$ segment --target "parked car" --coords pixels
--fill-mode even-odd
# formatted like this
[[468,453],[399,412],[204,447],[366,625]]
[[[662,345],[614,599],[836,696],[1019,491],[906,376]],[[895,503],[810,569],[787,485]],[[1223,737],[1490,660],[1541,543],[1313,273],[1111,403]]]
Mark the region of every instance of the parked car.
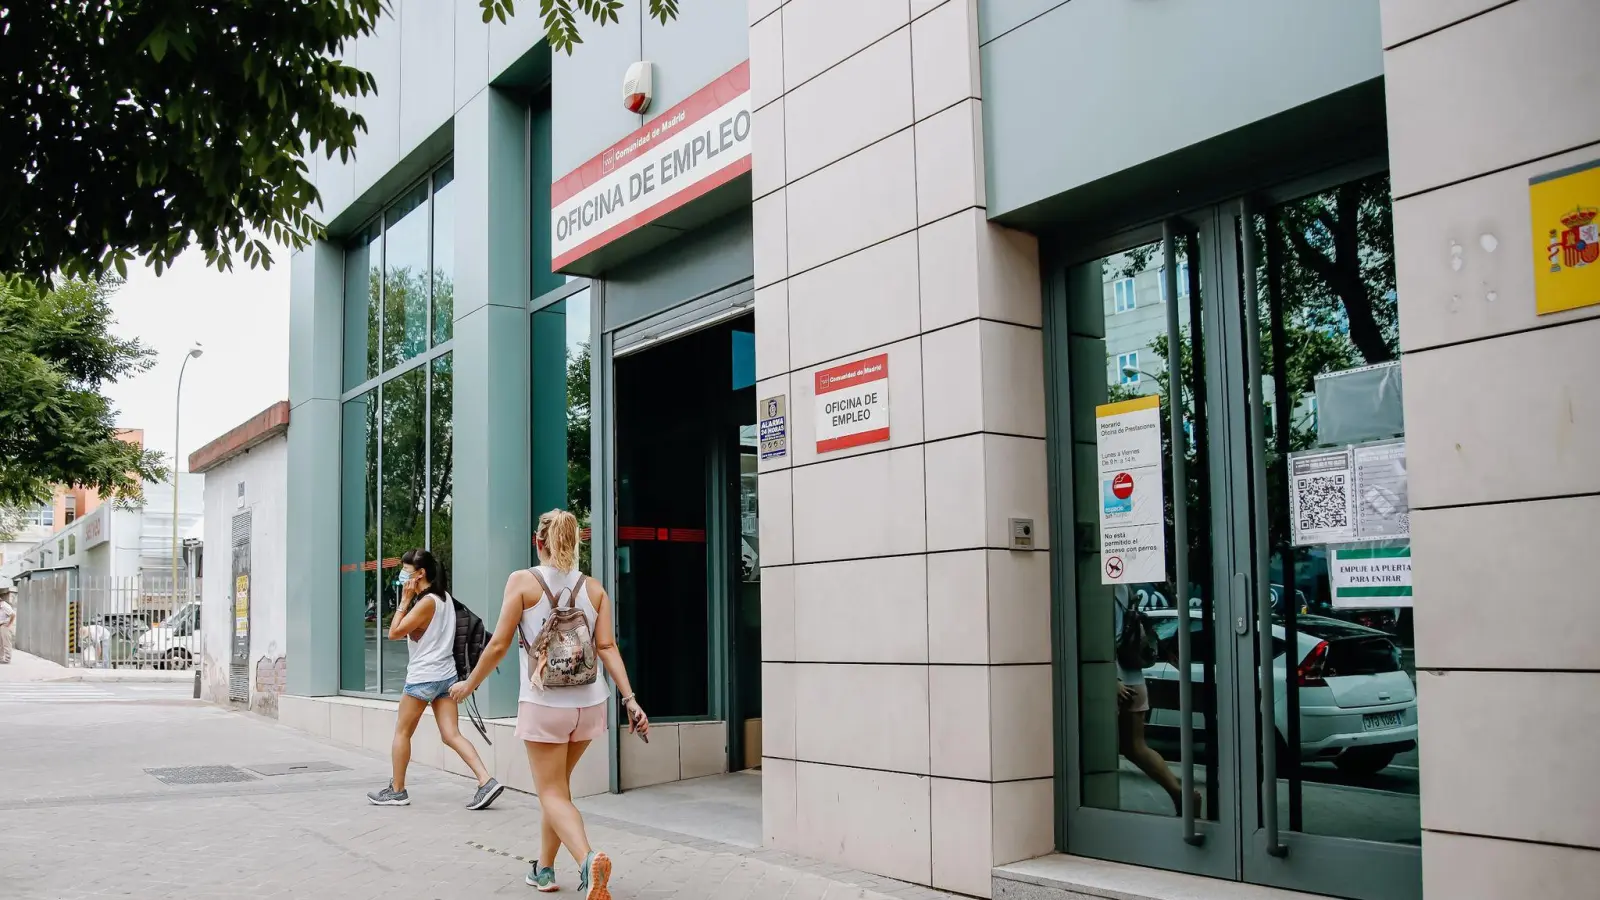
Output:
[[119,667],[136,663],[138,656],[139,638],[149,631],[149,624],[142,615],[131,613],[110,613],[101,616],[101,622],[110,632],[109,646],[107,648],[107,662],[113,667]]
[[[1373,775],[1387,767],[1398,754],[1414,748],[1417,735],[1416,687],[1402,665],[1400,648],[1389,634],[1354,623],[1320,616],[1300,616],[1293,672],[1289,672],[1285,630],[1281,624],[1273,624],[1274,672],[1277,683],[1284,686],[1286,675],[1298,689],[1301,761],[1330,761],[1341,770],[1354,775]],[[1148,610],[1162,647],[1156,664],[1144,670],[1152,706],[1149,728],[1176,732],[1180,723],[1175,645],[1178,625],[1177,610]],[[1198,609],[1188,611],[1196,658],[1191,664],[1193,683],[1202,682],[1210,655],[1199,638],[1204,622]],[[1279,690],[1276,700],[1275,722],[1280,755],[1287,754],[1287,691]],[[1205,710],[1196,708],[1193,720],[1197,736],[1205,731]],[[1196,691],[1196,704],[1204,703],[1202,692]]]
[[200,604],[191,602],[163,622],[158,622],[138,638],[138,647],[136,658],[140,664],[176,669],[188,669],[200,655],[201,632],[200,627]]

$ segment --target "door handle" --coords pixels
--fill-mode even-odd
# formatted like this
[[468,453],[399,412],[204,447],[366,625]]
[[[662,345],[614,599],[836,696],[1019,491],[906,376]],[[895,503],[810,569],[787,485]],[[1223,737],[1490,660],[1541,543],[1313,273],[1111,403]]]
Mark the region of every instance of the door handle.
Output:
[[1195,828],[1193,693],[1188,564],[1187,479],[1187,441],[1180,439],[1185,433],[1183,417],[1183,370],[1179,363],[1181,342],[1177,297],[1176,232],[1173,221],[1163,222],[1163,271],[1169,355],[1168,374],[1168,403],[1173,491],[1174,549],[1174,607],[1177,612],[1178,678],[1180,714],[1180,748],[1181,798],[1183,841],[1194,846],[1202,845],[1204,838]]
[[1242,245],[1243,302],[1245,309],[1246,386],[1249,397],[1249,438],[1253,457],[1250,462],[1253,502],[1252,517],[1253,557],[1248,578],[1258,620],[1260,705],[1261,783],[1261,807],[1268,854],[1280,858],[1288,855],[1288,848],[1280,842],[1277,799],[1276,685],[1274,679],[1271,612],[1270,561],[1265,463],[1265,439],[1260,330],[1260,314],[1256,268],[1259,257],[1251,205],[1248,200],[1240,200],[1240,233]]

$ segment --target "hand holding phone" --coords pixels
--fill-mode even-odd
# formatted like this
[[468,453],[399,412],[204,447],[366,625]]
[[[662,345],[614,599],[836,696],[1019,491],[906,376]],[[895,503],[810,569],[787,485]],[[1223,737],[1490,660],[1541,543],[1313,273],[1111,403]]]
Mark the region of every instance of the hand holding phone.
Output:
[[634,698],[630,696],[624,699],[624,705],[627,711],[630,723],[630,732],[638,735],[645,743],[649,743],[648,733],[649,727],[649,721],[647,716]]

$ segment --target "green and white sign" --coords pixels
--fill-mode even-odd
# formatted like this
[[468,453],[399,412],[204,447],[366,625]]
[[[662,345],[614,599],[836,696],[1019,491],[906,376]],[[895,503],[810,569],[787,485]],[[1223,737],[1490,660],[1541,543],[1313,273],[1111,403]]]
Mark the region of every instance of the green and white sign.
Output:
[[1411,546],[1408,542],[1402,545],[1378,546],[1357,546],[1339,545],[1327,547],[1333,606],[1337,609],[1411,607],[1413,599]]

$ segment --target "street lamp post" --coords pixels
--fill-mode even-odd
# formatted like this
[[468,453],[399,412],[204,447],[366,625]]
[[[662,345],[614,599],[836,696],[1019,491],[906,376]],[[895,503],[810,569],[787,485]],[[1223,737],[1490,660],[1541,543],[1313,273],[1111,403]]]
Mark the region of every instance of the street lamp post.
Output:
[[178,531],[179,527],[179,473],[181,405],[181,391],[184,371],[190,359],[202,357],[204,350],[197,341],[187,352],[180,367],[175,405],[175,423],[174,450],[172,472],[172,492],[173,496],[172,517],[171,567],[172,613],[176,613],[178,605],[179,557],[180,548]]

